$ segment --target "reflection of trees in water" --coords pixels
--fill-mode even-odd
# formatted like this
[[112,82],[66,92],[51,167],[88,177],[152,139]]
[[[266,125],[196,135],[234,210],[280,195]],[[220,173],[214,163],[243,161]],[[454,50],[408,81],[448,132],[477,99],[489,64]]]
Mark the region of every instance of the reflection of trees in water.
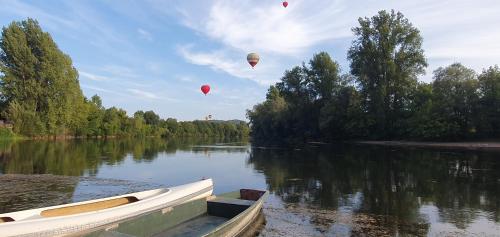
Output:
[[0,172],[5,174],[10,173],[33,174],[45,174],[47,173],[60,175],[79,176],[86,174],[91,175],[96,175],[101,165],[111,165],[120,164],[129,154],[135,162],[150,162],[157,158],[159,152],[170,153],[175,153],[177,150],[199,152],[191,146],[196,145],[230,142],[232,140],[227,139],[205,138],[183,138],[167,140],[159,138],[146,138],[142,139],[109,139],[67,140],[57,141],[33,140],[0,142]]
[[459,228],[463,228],[467,227],[469,223],[477,217],[476,209],[482,210],[491,213],[491,219],[496,222],[500,222],[500,174],[498,171],[500,168],[500,161],[497,154],[485,153],[472,154],[468,153],[451,154],[445,153],[440,158],[447,161],[447,173],[439,175],[435,180],[440,181],[433,184],[431,192],[427,194],[429,195],[428,201],[434,202],[436,206],[440,207],[440,217],[444,220],[453,223]]
[[[499,222],[500,192],[500,166],[500,162],[494,153],[448,153],[435,151],[394,149],[378,147],[351,147],[335,146],[330,148],[321,149],[287,150],[274,150],[252,149],[249,161],[255,168],[266,175],[269,189],[290,203],[298,202],[324,208],[336,208],[347,204],[357,211],[392,216],[402,223],[421,221],[419,210],[421,204],[430,203],[439,207],[439,214],[443,221],[454,223],[458,228],[466,228],[476,217],[476,209],[492,213],[492,220]],[[354,202],[349,197],[360,192],[361,198]]]

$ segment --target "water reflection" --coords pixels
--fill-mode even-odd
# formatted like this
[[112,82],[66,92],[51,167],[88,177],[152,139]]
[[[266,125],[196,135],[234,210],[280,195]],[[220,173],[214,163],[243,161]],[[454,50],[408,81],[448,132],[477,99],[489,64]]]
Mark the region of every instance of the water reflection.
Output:
[[[498,229],[500,198],[500,161],[495,153],[456,153],[406,149],[406,150],[364,146],[360,147],[348,147],[339,145],[323,149],[313,148],[301,150],[278,150],[252,149],[248,162],[265,174],[270,190],[281,197],[286,203],[299,203],[313,208],[350,211],[357,213],[368,213],[387,217],[385,225],[394,225],[389,229],[394,229],[398,232],[409,234],[427,233],[429,225],[422,225],[421,222],[428,222],[431,214],[425,206],[434,206],[438,208],[439,221],[453,224],[459,229],[465,229],[472,225],[481,215],[498,224],[492,229]],[[414,230],[415,226],[425,230]]]
[[[167,140],[158,138],[149,138],[145,139],[125,139],[91,140],[47,141],[4,141],[0,142],[0,174],[9,174],[13,173],[24,174],[51,174],[71,176],[95,176],[98,172],[100,166],[107,165],[119,165],[124,162],[125,158],[130,154],[136,163],[151,162],[157,158],[159,154],[174,154],[179,151],[189,151],[201,155],[210,156],[210,152],[217,148],[206,147],[202,149],[197,148],[194,146],[231,143],[232,140],[226,139],[210,139],[188,138]],[[224,149],[228,153],[239,153],[248,149]],[[248,141],[241,141],[241,144],[247,144]]]

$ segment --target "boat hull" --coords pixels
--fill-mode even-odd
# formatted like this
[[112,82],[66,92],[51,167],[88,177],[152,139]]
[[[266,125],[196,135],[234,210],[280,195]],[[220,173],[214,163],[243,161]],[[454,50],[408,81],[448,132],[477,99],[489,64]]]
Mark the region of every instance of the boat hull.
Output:
[[98,228],[161,209],[165,209],[198,199],[202,199],[212,195],[213,187],[212,179],[208,179],[188,184],[165,189],[158,189],[95,200],[23,211],[1,214],[0,217],[8,222],[0,223],[0,236],[66,236]]

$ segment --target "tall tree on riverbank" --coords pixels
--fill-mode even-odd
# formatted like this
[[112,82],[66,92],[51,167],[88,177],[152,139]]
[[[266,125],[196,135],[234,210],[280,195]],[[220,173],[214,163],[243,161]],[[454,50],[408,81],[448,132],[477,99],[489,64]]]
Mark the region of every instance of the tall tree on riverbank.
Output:
[[351,73],[358,79],[367,115],[374,129],[372,134],[381,137],[399,135],[389,133],[398,133],[398,126],[402,124],[402,120],[409,116],[406,109],[412,95],[415,91],[417,84],[417,76],[424,73],[424,69],[427,65],[422,47],[422,38],[418,30],[399,12],[381,11],[371,18],[358,18],[360,26],[353,28],[355,39],[348,53],[348,58],[351,62]]
[[1,83],[2,103],[7,112],[3,116],[14,122],[14,131],[28,135],[48,135],[63,134],[71,131],[74,135],[83,126],[86,119],[84,97],[79,86],[77,70],[73,66],[69,56],[61,52],[49,34],[41,29],[37,21],[30,19],[24,21],[11,23],[8,27],[4,27],[0,41],[0,61]]

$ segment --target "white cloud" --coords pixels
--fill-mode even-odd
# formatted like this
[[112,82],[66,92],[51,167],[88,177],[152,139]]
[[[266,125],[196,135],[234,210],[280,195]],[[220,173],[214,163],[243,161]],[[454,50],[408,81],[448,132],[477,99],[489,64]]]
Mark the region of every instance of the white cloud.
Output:
[[194,77],[185,75],[179,75],[175,76],[175,79],[185,82],[191,82],[195,81]]
[[141,39],[144,39],[148,41],[153,41],[153,38],[151,33],[141,28],[138,28],[137,31],[138,32]]
[[214,3],[210,8],[207,14],[188,14],[185,9],[180,11],[185,17],[196,16],[191,18],[187,18],[183,21],[185,25],[198,31],[233,48],[246,52],[255,51],[262,53],[272,53],[294,55],[301,52],[318,43],[328,40],[342,38],[350,36],[350,29],[344,27],[345,19],[337,19],[336,16],[341,16],[347,9],[338,1],[318,1],[313,4],[309,1],[294,1],[288,8],[284,9],[279,2],[269,1],[264,2],[246,1],[229,1],[221,0]]
[[81,75],[81,76],[90,80],[97,81],[102,81],[109,80],[110,78],[103,76],[97,75],[90,73],[82,71],[79,71],[79,75]]
[[95,91],[107,93],[121,96],[125,96],[122,93],[110,90],[99,87],[89,85],[85,84],[81,84],[81,87],[87,89]]
[[129,89],[125,90],[129,92],[133,95],[140,98],[144,99],[159,100],[163,100],[173,102],[177,102],[181,101],[179,99],[171,98],[163,96],[159,96],[156,94],[152,92],[138,89],[129,88]]
[[224,71],[234,76],[242,78],[248,78],[241,70],[242,66],[241,64],[227,58],[226,53],[219,51],[214,51],[207,53],[202,53],[192,52],[189,46],[182,46],[178,48],[178,52],[189,62],[198,65],[202,65],[209,66],[214,69]]
[[164,68],[166,67],[164,63],[158,62],[148,62],[146,66],[148,70],[150,70],[152,72],[159,73],[163,72]]
[[[280,2],[243,0],[238,1],[224,0],[213,0],[211,5],[201,8],[191,8],[196,2],[184,0],[185,4],[177,7],[182,24],[220,44],[220,48],[202,52],[190,51],[183,55],[192,63],[209,66],[238,77],[249,78],[233,61],[235,55],[243,56],[248,52],[257,52],[265,55],[265,59],[277,63],[267,73],[278,75],[291,66],[285,62],[291,58],[306,60],[319,50],[329,50],[334,58],[345,62],[346,53],[353,38],[351,28],[357,26],[359,17],[371,17],[381,10],[394,9],[403,13],[421,32],[424,39],[424,49],[429,61],[428,73],[432,71],[444,62],[462,62],[478,71],[500,61],[500,32],[497,25],[500,20],[500,0],[481,0],[477,1],[461,0],[445,0],[439,1],[431,0],[409,1],[371,0],[348,1],[344,0],[318,0],[313,2],[306,0],[292,0],[287,8],[282,8]],[[334,48],[336,52],[331,52],[333,42],[341,42],[342,48]],[[278,80],[279,76],[269,81]]]
[[139,97],[150,99],[159,99],[161,98],[153,93],[137,89],[127,89],[127,91],[128,91],[135,95]]
[[139,76],[135,70],[134,70],[129,67],[118,65],[106,65],[102,67],[100,67],[100,70],[113,76],[113,77],[122,78],[138,78]]
[[178,47],[178,53],[190,63],[198,65],[207,66],[215,70],[224,72],[236,77],[252,80],[262,85],[268,85],[278,76],[275,69],[275,64],[273,61],[269,61],[264,64],[258,64],[256,69],[252,69],[247,63],[246,58],[246,54],[240,54],[237,52],[231,51],[217,50],[209,52],[193,52],[191,45],[187,45]]
[[69,28],[76,29],[78,24],[76,21],[62,17],[56,16],[45,11],[41,9],[31,5],[25,2],[13,0],[7,1],[0,1],[1,8],[0,9],[0,13],[9,14],[14,14],[20,16],[24,18],[30,17],[36,19],[41,22],[45,26],[52,30],[58,30],[65,29]]

